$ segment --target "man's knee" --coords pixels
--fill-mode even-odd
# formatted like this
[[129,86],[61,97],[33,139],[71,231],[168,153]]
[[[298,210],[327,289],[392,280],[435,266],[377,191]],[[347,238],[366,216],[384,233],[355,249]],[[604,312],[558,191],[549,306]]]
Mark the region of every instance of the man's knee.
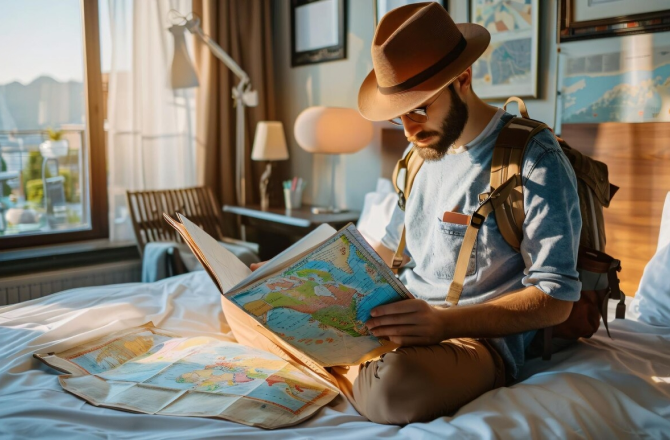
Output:
[[363,365],[353,388],[354,404],[361,414],[375,422],[389,424],[403,424],[432,420],[438,417],[450,414],[488,390],[493,389],[496,376],[494,362],[486,347],[460,342],[458,343],[444,343],[437,346],[415,347],[403,347],[394,352],[385,354],[380,360]]
[[361,414],[376,423],[405,425],[414,422],[431,420],[439,416],[440,407],[434,407],[430,394],[435,394],[432,376],[428,375],[421,361],[414,356],[409,356],[404,352],[400,351],[387,354],[380,359],[363,366],[354,386],[355,405]]

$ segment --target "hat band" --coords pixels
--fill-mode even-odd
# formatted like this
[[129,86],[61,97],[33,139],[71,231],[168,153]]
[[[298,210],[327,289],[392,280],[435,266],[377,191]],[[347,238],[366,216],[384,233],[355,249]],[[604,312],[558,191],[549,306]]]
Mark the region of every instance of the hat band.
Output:
[[461,33],[461,38],[454,48],[436,63],[423,71],[396,85],[388,87],[383,87],[377,86],[380,93],[384,95],[388,95],[404,91],[412,88],[420,84],[433,76],[454,61],[465,49],[467,45],[467,41]]

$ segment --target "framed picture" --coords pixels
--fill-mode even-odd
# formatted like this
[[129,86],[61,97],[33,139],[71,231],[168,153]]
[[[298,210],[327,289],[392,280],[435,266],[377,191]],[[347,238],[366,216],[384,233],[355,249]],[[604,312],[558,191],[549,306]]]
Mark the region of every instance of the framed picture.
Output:
[[479,97],[490,100],[505,99],[510,96],[515,96],[535,98],[537,93],[538,36],[539,0],[471,0],[470,5],[471,22],[484,26],[491,34],[491,41],[486,51],[473,65],[473,89]]
[[559,19],[559,38],[560,42],[609,37],[670,30],[670,2],[663,0],[560,0]]
[[[425,2],[427,0],[373,0],[374,8],[375,30],[377,25],[383,16],[390,11],[401,6],[412,4]],[[440,4],[448,10],[447,0],[435,1]]]
[[346,18],[346,0],[291,0],[291,59],[293,67],[310,64],[338,60],[346,58],[347,33]]
[[[559,57],[558,85],[560,91],[557,104],[557,119],[561,124],[619,122],[629,123],[650,122],[670,122],[670,32],[605,38],[595,44],[591,41],[580,41],[563,45]],[[560,133],[560,126],[555,128]]]

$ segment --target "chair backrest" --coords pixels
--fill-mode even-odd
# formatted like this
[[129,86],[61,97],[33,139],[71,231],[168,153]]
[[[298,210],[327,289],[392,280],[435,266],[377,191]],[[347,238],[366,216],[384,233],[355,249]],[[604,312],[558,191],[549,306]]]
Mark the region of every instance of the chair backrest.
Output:
[[163,220],[162,213],[166,213],[175,218],[177,212],[187,217],[216,239],[220,240],[224,237],[223,230],[223,215],[219,204],[210,188],[204,187],[195,187],[191,188],[150,191],[126,191],[128,208],[130,212],[140,254],[142,254],[145,246],[148,242],[165,241],[171,241],[182,242],[179,234]]

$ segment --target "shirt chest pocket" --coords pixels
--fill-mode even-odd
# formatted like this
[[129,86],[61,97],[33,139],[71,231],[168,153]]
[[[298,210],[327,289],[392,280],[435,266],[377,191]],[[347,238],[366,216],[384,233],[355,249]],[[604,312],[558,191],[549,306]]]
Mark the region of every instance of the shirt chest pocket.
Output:
[[[435,250],[435,276],[440,279],[453,280],[459,253],[463,243],[467,225],[456,224],[442,221],[437,219],[438,226],[438,239],[435,245],[438,249]],[[477,269],[477,238],[468,262],[466,276],[473,275]]]

